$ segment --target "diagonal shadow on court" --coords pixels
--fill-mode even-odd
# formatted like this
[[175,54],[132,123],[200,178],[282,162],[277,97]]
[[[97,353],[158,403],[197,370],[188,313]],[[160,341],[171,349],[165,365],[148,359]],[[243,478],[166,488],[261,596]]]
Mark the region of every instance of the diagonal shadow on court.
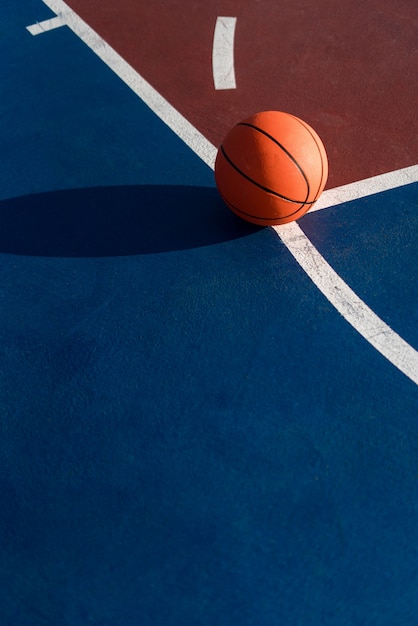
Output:
[[250,235],[261,229],[239,219],[226,208],[213,187],[180,186],[117,186],[54,191],[0,201],[0,252],[21,255],[64,257],[92,257],[132,255],[173,251],[211,245]]

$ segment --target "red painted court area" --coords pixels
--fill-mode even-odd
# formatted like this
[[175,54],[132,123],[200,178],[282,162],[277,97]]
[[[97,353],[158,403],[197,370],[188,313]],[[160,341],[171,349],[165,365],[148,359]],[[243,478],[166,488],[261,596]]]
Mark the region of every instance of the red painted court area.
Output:
[[[414,132],[418,99],[417,77],[418,73],[417,21],[410,18],[417,13],[414,0],[401,0],[395,3],[385,0],[373,1],[353,0],[343,3],[326,0],[314,3],[304,0],[282,5],[272,0],[260,0],[250,3],[222,0],[204,3],[157,0],[149,3],[126,0],[116,3],[111,0],[69,0],[68,4],[198,129],[217,146],[231,126],[244,117],[258,111],[273,109],[291,112],[310,123],[321,136],[327,149],[330,165],[328,188],[416,164],[418,160],[418,134]],[[212,49],[215,23],[218,16],[237,17],[234,50],[236,89],[215,90],[212,73]]]

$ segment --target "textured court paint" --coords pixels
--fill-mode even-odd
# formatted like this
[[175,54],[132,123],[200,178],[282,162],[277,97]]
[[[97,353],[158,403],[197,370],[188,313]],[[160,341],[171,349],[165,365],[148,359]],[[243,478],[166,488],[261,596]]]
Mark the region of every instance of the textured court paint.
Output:
[[273,228],[294,257],[314,283],[329,301],[339,312],[370,344],[396,367],[418,385],[418,353],[374,313],[339,276],[325,260],[303,232],[297,223],[293,222],[282,226]]
[[212,168],[216,155],[216,148],[172,106],[110,46],[66,4],[60,0],[42,0],[86,45],[132,89],[150,108],[156,114],[208,165]]
[[[67,28],[33,38],[24,26],[46,16],[35,0],[8,1],[1,42],[0,87],[11,87],[0,101],[1,183],[0,226],[0,394],[0,492],[6,505],[0,508],[0,624],[26,626],[176,626],[193,623],[202,626],[268,626],[415,625],[418,612],[416,461],[418,388],[380,356],[329,304],[271,229],[248,229],[246,236],[222,239],[244,225],[218,202],[210,170]],[[338,226],[347,249],[361,230],[362,201],[358,201],[356,219],[348,208],[334,208],[306,218],[315,233],[328,218],[328,229]],[[382,251],[386,270],[391,272],[393,246]],[[99,244],[108,244],[108,257],[97,257]],[[358,240],[359,263],[369,260]],[[376,282],[377,298],[384,290],[384,281]],[[170,194],[177,214],[170,216]]]
[[[61,18],[73,31],[82,40],[161,118],[179,137],[183,139],[206,164],[213,169],[217,151],[216,147],[204,136],[145,80],[88,25],[67,5],[61,0],[41,0]],[[418,165],[412,166],[324,191],[320,198],[311,211],[319,210],[337,204],[413,182],[418,179]]]
[[[418,356],[415,350],[409,346],[391,329],[379,319],[337,275],[316,250],[313,255],[313,245],[296,225],[284,232],[282,241],[287,245],[295,258],[322,292],[334,305],[349,323],[386,358],[396,367],[418,384],[418,375],[417,368]],[[208,165],[213,168],[217,149],[205,138],[146,81],[61,0],[42,0],[45,4],[59,15],[80,39],[84,41],[169,127]],[[369,179],[366,189],[374,188]],[[351,195],[357,187],[349,186]],[[336,297],[343,286],[342,297]],[[293,231],[293,237],[286,236]],[[312,262],[315,258],[319,263]],[[393,174],[390,180],[394,180]]]
[[65,23],[58,15],[57,17],[42,21],[26,27],[31,34],[35,36],[63,26]]
[[[213,174],[203,163],[196,169],[196,154],[168,130],[163,151],[159,150],[160,119],[121,81],[116,77],[110,86],[103,78],[110,71],[69,28],[65,27],[34,37],[25,29],[25,25],[33,23],[36,17],[40,21],[51,17],[51,10],[37,0],[25,0],[25,8],[16,6],[20,19],[17,26],[21,31],[21,38],[6,29],[1,38],[3,57],[18,39],[18,61],[23,67],[34,52],[46,50],[41,63],[51,66],[57,49],[66,49],[71,41],[77,53],[80,48],[87,58],[83,59],[84,70],[94,86],[95,92],[91,93],[82,80],[71,85],[59,80],[52,90],[53,79],[40,76],[35,72],[27,72],[25,88],[18,86],[20,97],[15,100],[8,96],[15,88],[7,88],[11,80],[10,72],[4,63],[0,68],[0,115],[2,129],[2,153],[7,154],[8,166],[7,172],[3,169],[0,187],[0,200],[65,189],[107,187],[117,185],[139,186],[144,185],[184,185],[213,186]],[[63,55],[59,65],[54,65],[54,73],[73,76],[76,62],[70,55]],[[119,118],[109,123],[108,104],[113,102]],[[98,165],[85,164],[84,152],[91,154],[100,153],[101,158],[91,160]],[[146,128],[134,110],[137,106],[146,113]],[[78,127],[92,129],[84,133],[82,140],[78,135]],[[41,98],[45,88],[51,90],[48,99]],[[27,145],[34,136],[30,154],[28,159]],[[74,105],[84,96],[83,106]],[[75,118],[73,125],[65,120]],[[130,166],[134,155],[135,167]],[[35,128],[34,119],[40,120]]]
[[[416,34],[418,27],[416,0],[372,0],[347,0],[336,9],[335,3],[329,0],[278,3],[274,0],[262,0],[244,3],[237,0],[213,0],[204,4],[195,0],[142,2],[101,0],[99,11],[97,0],[67,0],[68,4],[201,132],[218,147],[229,129],[242,119],[258,111],[276,109],[294,114],[309,123],[318,133],[327,149],[330,166],[329,188],[418,164],[418,135],[410,130],[416,126],[418,58],[416,51]],[[238,89],[219,91],[214,90],[211,63],[214,24],[218,15],[237,15],[237,29],[235,35],[235,66]]]
[[414,348],[418,350],[418,283],[416,279],[416,269],[418,265],[418,248],[416,244],[416,234],[418,230],[418,182],[416,182],[332,207],[320,213],[308,213],[299,224],[304,233],[333,269],[380,318]]
[[214,34],[212,54],[212,69],[215,89],[219,90],[236,89],[236,84],[234,64],[234,40],[236,24],[236,17],[218,17],[216,21]]

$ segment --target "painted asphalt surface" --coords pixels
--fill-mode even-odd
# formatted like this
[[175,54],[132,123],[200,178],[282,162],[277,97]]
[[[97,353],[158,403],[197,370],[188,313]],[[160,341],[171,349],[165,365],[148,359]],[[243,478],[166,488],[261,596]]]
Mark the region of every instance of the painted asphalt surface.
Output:
[[[314,2],[306,0],[278,4],[271,0],[244,3],[236,0],[214,0],[210,2],[154,0],[150,2],[99,0],[70,0],[68,4],[82,17],[172,104],[218,147],[231,126],[257,111],[274,110],[288,111],[306,121],[319,133],[327,148],[330,163],[329,188],[417,164],[418,136],[413,130],[416,126],[418,58],[416,49],[417,13],[415,0],[401,0],[395,3],[390,0],[346,0],[336,8],[333,0]],[[216,18],[221,15],[237,17],[235,36],[235,69],[237,89],[215,92],[211,68],[211,55]]]
[[[0,623],[25,625],[252,624],[413,625],[417,614],[417,387],[370,347],[323,298],[272,231],[250,227],[229,213],[217,196],[212,172],[127,89],[66,27],[33,38],[24,27],[52,15],[39,1],[26,0],[17,6],[10,1],[2,14],[0,128],[3,162],[0,196],[1,408],[1,491],[5,504],[0,515]],[[374,310],[417,349],[416,229],[416,184],[305,216],[300,225],[328,261]]]

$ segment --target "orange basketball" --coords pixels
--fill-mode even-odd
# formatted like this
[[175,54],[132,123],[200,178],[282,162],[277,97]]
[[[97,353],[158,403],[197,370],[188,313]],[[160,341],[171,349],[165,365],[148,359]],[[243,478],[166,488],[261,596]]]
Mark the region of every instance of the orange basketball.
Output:
[[326,152],[322,142],[317,133],[304,121],[288,113],[276,111],[266,111],[254,115],[245,119],[233,127],[226,136],[218,151],[215,164],[215,179],[220,194],[231,210],[244,219],[259,225],[279,225],[296,220],[306,213],[319,197],[325,186],[328,174],[328,162]]

